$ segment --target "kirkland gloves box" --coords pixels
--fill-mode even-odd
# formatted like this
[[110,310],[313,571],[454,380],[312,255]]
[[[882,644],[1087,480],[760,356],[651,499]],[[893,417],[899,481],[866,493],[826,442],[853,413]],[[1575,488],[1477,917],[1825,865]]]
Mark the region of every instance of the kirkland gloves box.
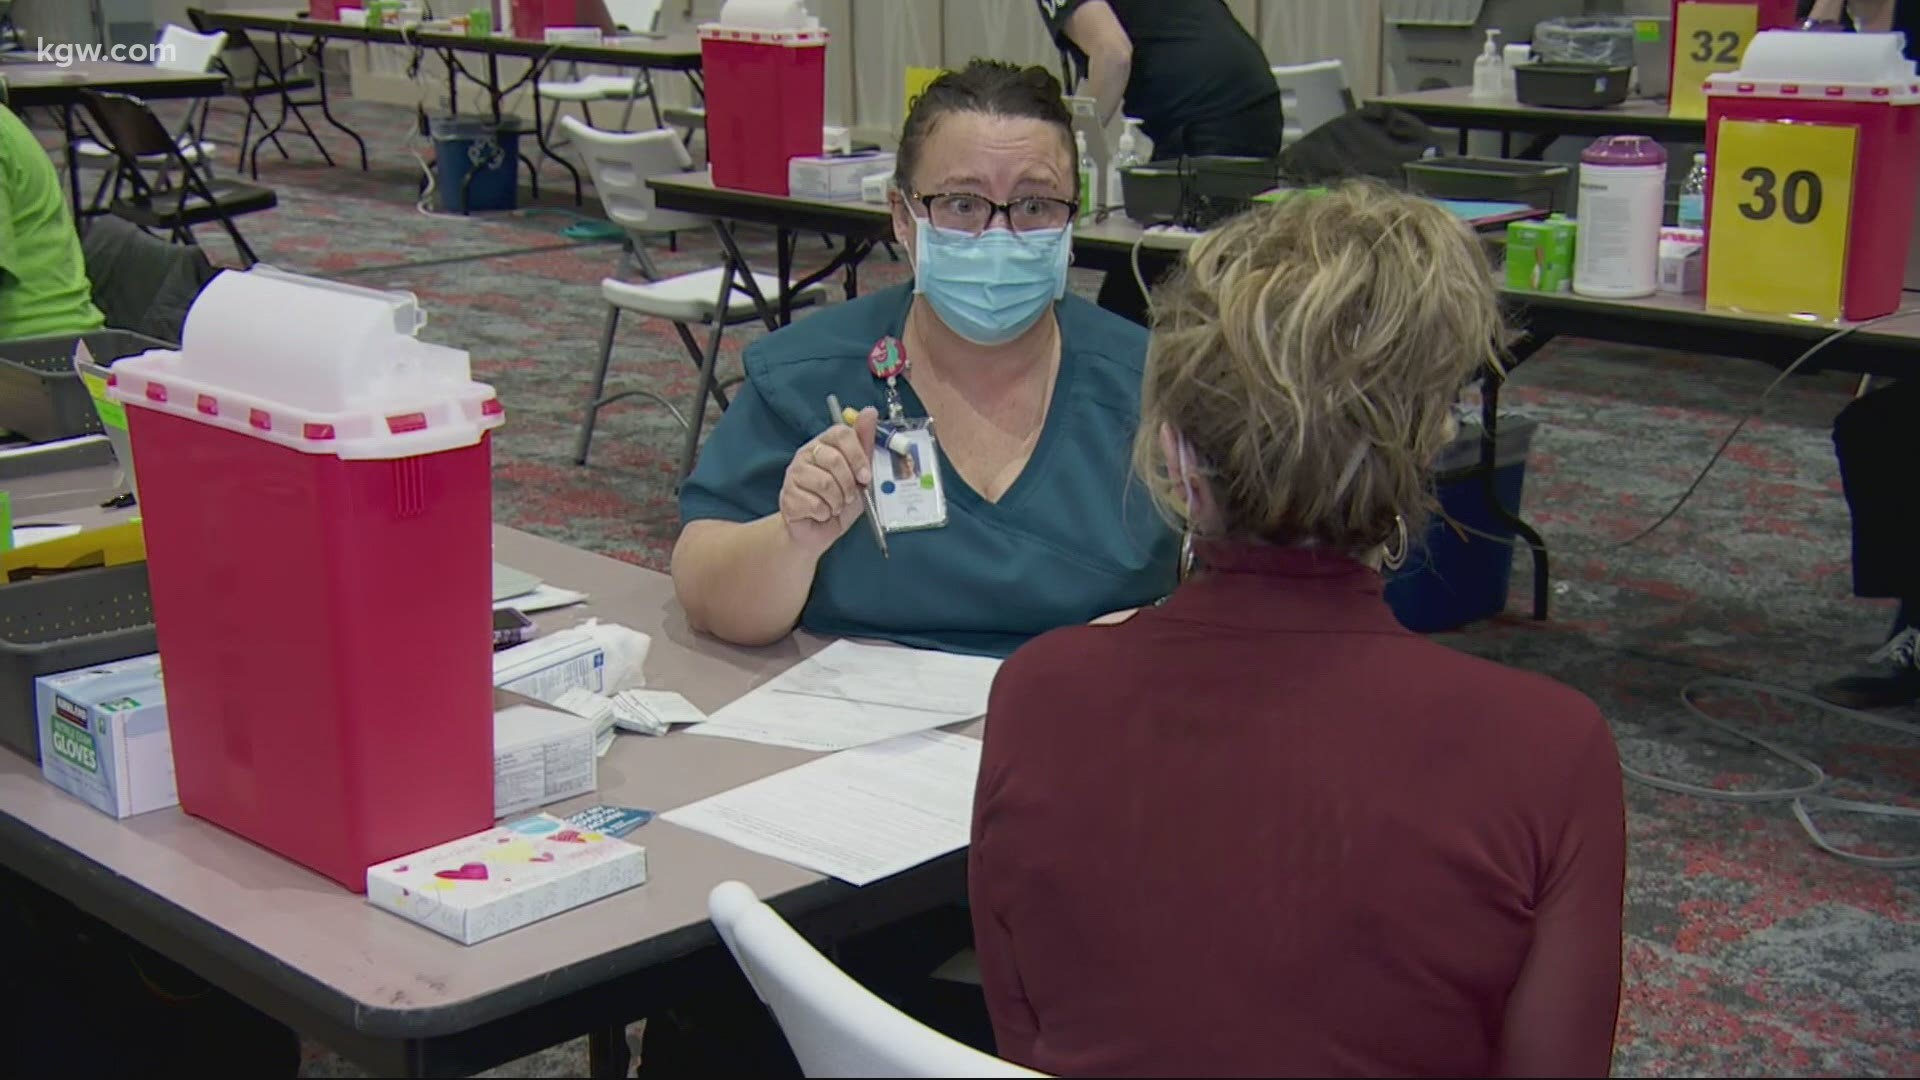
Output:
[[604,834],[579,828],[550,815],[537,815],[368,868],[367,902],[466,944],[472,944],[645,883],[647,875],[645,848]]
[[160,658],[150,655],[35,679],[43,774],[48,782],[119,819],[178,804]]

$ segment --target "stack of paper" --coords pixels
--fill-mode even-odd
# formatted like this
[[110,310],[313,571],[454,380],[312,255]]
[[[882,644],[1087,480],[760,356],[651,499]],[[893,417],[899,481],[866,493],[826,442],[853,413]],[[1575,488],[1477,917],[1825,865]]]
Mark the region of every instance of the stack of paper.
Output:
[[991,685],[1000,660],[840,640],[715,713],[708,723],[695,725],[687,732],[817,751],[837,751],[984,716]]
[[581,603],[587,599],[586,594],[553,586],[530,574],[496,562],[493,567],[492,605],[496,608],[509,608],[528,614]]
[[980,742],[968,737],[929,730],[824,757],[663,814],[661,819],[856,885],[865,885],[964,847],[969,841],[974,787],[980,760]]

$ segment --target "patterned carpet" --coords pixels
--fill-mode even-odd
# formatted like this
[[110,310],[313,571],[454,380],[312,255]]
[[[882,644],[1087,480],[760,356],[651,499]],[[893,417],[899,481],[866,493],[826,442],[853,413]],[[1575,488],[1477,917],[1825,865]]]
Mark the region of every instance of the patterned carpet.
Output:
[[[1774,374],[1757,364],[1565,341],[1519,370],[1507,398],[1542,423],[1528,475],[1527,511],[1555,549],[1554,619],[1541,625],[1524,618],[1527,558],[1517,559],[1513,613],[1450,638],[1459,648],[1561,678],[1599,701],[1632,762],[1720,784],[1790,780],[1790,776],[1681,724],[1680,687],[1705,673],[1755,677],[1797,688],[1854,663],[1877,643],[1891,611],[1849,597],[1847,519],[1827,430],[1854,387],[1842,376],[1803,377],[1782,388],[1684,511],[1662,530],[1630,549],[1615,548],[1664,511]],[[1920,1068],[1920,874],[1855,868],[1813,848],[1784,807],[1711,803],[1630,785],[1626,984],[1615,1072],[1630,1075],[1915,1075]],[[594,285],[616,265],[616,248],[592,244],[419,267],[399,265],[561,245],[570,206],[469,220],[422,217],[413,207],[418,169],[397,140],[406,118],[394,109],[350,103],[341,111],[376,144],[373,174],[321,167],[295,143],[293,163],[263,155],[263,180],[278,189],[282,205],[241,225],[266,260],[292,270],[352,274],[361,283],[415,291],[432,314],[427,337],[471,350],[479,377],[498,385],[510,418],[495,448],[498,520],[661,570],[677,527],[671,484],[680,431],[660,407],[628,402],[605,413],[589,470],[572,465],[572,441],[606,311]],[[1920,742],[1775,706],[1752,724],[1826,765],[1849,791],[1920,806]],[[694,375],[669,327],[630,319],[622,326],[614,379],[687,400]],[[1839,820],[1827,826],[1836,839],[1913,852],[1920,834]],[[579,1075],[586,1064],[578,1043],[500,1069],[501,1075]],[[656,245],[653,256],[669,274],[716,264],[714,240],[687,234],[675,255]],[[757,266],[771,267],[771,235],[743,231]],[[308,1055],[312,1075],[352,1074],[317,1046]],[[862,274],[874,286],[905,274],[881,255]],[[728,333],[728,366],[757,330]],[[217,113],[216,136],[232,140],[230,104]],[[809,239],[801,260],[825,258],[825,247]],[[1089,290],[1095,279],[1076,271],[1075,288]]]

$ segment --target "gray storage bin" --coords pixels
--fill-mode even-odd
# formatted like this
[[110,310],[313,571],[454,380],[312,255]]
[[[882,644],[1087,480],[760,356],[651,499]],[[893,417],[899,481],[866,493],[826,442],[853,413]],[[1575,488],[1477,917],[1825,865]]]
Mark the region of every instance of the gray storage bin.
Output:
[[1632,67],[1590,64],[1541,62],[1514,66],[1517,101],[1523,105],[1551,108],[1598,109],[1618,105],[1626,101],[1631,87]]
[[1411,190],[1436,198],[1523,203],[1549,211],[1572,209],[1571,168],[1562,164],[1511,159],[1468,157],[1440,157],[1409,162],[1403,167]]
[[146,562],[78,570],[50,577],[0,586],[0,743],[38,763],[39,751],[34,682],[39,677],[150,653],[157,650]]
[[73,370],[73,359],[78,342],[84,340],[95,359],[103,364],[148,351],[174,346],[130,331],[106,329],[81,335],[64,335],[0,342],[0,427],[39,443],[99,432],[103,430],[89,394]]

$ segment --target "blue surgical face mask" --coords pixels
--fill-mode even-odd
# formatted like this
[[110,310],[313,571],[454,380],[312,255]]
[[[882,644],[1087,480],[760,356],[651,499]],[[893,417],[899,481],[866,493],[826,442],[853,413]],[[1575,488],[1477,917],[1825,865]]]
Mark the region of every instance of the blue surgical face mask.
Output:
[[978,236],[934,227],[925,218],[916,218],[915,292],[926,297],[941,321],[957,334],[973,343],[991,346],[1013,340],[1036,323],[1064,293],[1071,245],[1071,224],[1059,229],[1017,234],[1005,229],[990,229]]

